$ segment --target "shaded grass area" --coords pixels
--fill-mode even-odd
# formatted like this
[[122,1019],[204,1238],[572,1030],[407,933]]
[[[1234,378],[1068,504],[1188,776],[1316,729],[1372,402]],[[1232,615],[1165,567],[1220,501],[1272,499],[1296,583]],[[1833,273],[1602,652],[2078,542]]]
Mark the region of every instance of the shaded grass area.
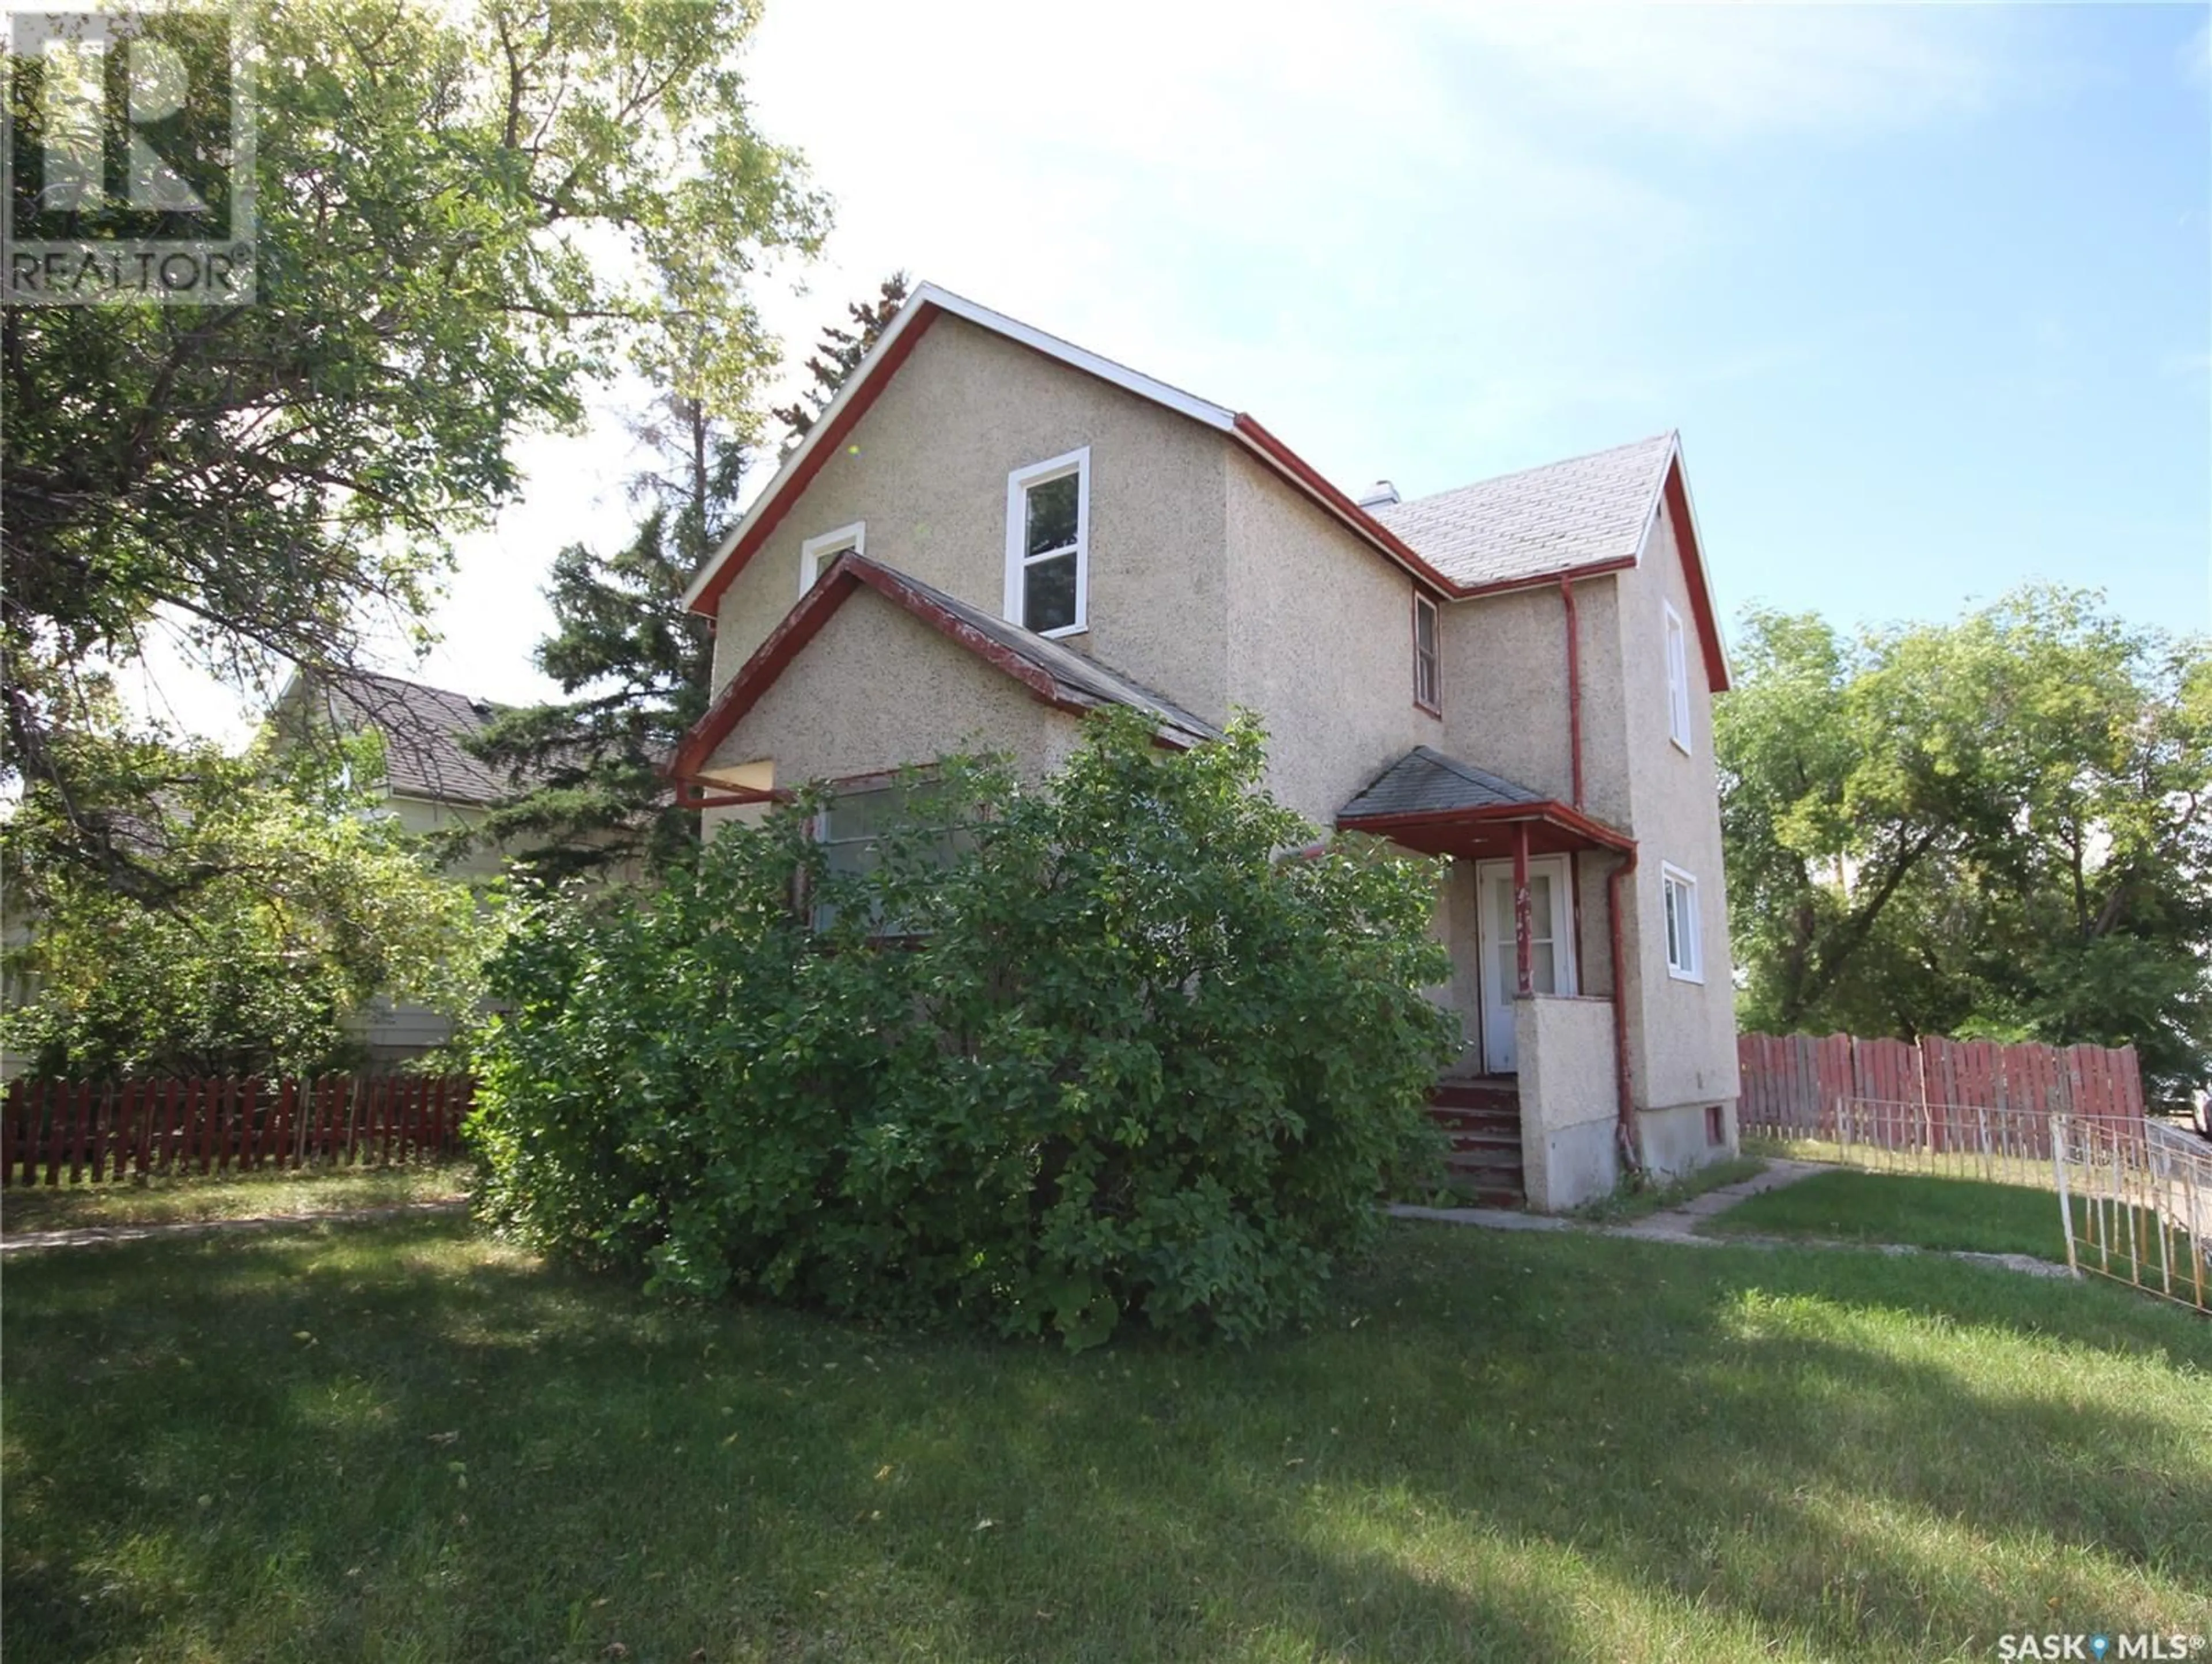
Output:
[[2039,1283],[1952,1261],[1401,1226],[1308,1333],[1245,1350],[1194,1352],[1129,1345],[1092,1354],[886,1334],[777,1310],[667,1307],[625,1284],[548,1268],[439,1219],[232,1239],[195,1239],[37,1256],[7,1270],[4,1553],[9,1659],[955,1659],[1984,1658],[2008,1629],[2212,1630],[2212,1329],[2106,1286]]
[[1617,1189],[1613,1194],[1573,1211],[1573,1217],[1606,1224],[1631,1222],[1683,1204],[1697,1197],[1757,1175],[1766,1169],[1767,1160],[1755,1156],[1741,1156],[1717,1161],[1678,1180],[1655,1185]]
[[1704,1224],[1712,1234],[1786,1236],[1862,1243],[1894,1243],[1934,1249],[2030,1254],[2060,1263],[2066,1261],[2064,1237],[2055,1191],[2021,1186],[1911,1175],[1838,1171],[1816,1175],[1790,1186],[1747,1199]]
[[307,1214],[458,1198],[465,1193],[473,1170],[465,1161],[401,1166],[283,1169],[229,1175],[151,1176],[143,1181],[0,1188],[0,1231],[8,1234],[109,1225],[157,1224],[284,1214]]

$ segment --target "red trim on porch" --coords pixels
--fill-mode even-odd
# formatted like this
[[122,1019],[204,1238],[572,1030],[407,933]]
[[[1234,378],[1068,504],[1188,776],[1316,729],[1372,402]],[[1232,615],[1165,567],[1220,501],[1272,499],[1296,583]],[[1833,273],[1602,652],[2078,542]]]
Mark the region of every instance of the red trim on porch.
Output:
[[1547,801],[1539,803],[1500,805],[1484,807],[1349,817],[1339,817],[1339,829],[1366,831],[1407,842],[1402,834],[1510,825],[1520,821],[1567,835],[1571,842],[1554,839],[1540,847],[1532,844],[1533,853],[1553,853],[1590,845],[1625,853],[1636,847],[1633,839],[1559,802]]

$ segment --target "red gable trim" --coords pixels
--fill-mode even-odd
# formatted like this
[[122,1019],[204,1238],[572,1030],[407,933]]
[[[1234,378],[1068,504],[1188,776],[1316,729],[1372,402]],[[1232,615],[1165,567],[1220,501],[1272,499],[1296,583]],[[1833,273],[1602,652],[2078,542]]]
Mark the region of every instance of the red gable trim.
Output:
[[941,310],[926,299],[913,302],[914,318],[887,348],[849,398],[821,429],[806,453],[763,504],[738,543],[718,558],[713,577],[690,604],[690,611],[714,617],[721,595],[770,535],[796,499],[829,460],[839,453],[845,440]]
[[865,584],[957,645],[1022,683],[1039,702],[1080,716],[1097,708],[1094,701],[1067,695],[1049,671],[1029,661],[906,583],[898,574],[848,551],[839,556],[811,589],[750,656],[681,742],[667,771],[678,781],[696,780],[721,742],[819,632],[844,601]]
[[1235,418],[1235,429],[1240,437],[1280,472],[1341,519],[1357,534],[1426,583],[1443,598],[1455,598],[1462,592],[1441,573],[1338,489],[1249,415],[1239,412]]
[[1717,693],[1728,691],[1732,683],[1705,571],[1679,451],[1669,464],[1662,489],[1668,512],[1675,529],[1675,544],[1684,564],[1692,612],[1698,629],[1711,691]]

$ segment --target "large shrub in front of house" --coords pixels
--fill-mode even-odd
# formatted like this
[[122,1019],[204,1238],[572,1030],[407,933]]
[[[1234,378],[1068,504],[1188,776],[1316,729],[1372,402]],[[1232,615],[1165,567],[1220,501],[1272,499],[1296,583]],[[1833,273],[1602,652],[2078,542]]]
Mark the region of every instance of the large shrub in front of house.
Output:
[[1333,1263],[1372,1239],[1384,1186],[1435,1157],[1423,1104],[1455,1022],[1420,994],[1447,971],[1430,931],[1434,871],[1362,841],[1297,854],[1313,829],[1259,792],[1262,737],[1241,721],[1225,741],[1182,754],[1156,747],[1140,720],[1100,716],[1056,776],[1024,790],[998,768],[963,762],[910,781],[875,864],[812,838],[811,802],[777,812],[760,829],[726,830],[647,907],[609,915],[548,897],[523,904],[495,977],[507,1011],[485,1042],[475,1135],[488,1169],[481,1203],[496,1225],[533,1247],[647,1272],[650,1288],[695,1296],[745,1293],[896,1323],[955,1322],[1091,1345],[1130,1322],[1181,1335],[1250,1338],[1310,1311]]

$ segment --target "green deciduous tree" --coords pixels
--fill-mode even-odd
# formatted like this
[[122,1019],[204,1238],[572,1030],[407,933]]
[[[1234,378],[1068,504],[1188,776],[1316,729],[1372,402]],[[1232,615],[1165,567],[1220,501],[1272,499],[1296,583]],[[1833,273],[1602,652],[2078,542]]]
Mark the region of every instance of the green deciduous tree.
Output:
[[[738,58],[757,18],[749,0],[572,5],[556,0],[256,0],[234,13],[252,46],[258,155],[258,298],[247,306],[9,307],[0,320],[0,512],[6,565],[0,636],[9,768],[52,798],[75,835],[56,851],[148,893],[158,878],[135,859],[129,829],[146,811],[149,783],[72,779],[66,732],[81,666],[131,659],[159,618],[174,622],[202,662],[241,680],[265,680],[276,660],[322,671],[347,665],[379,617],[417,620],[455,532],[478,526],[517,484],[510,444],[526,428],[578,421],[587,388],[677,302],[692,319],[684,393],[715,410],[746,409],[774,353],[751,309],[747,283],[765,259],[813,246],[823,217],[793,158],[754,129]],[[27,119],[37,112],[38,66],[23,63],[13,82]]]
[[1845,637],[1814,616],[1753,613],[1741,641],[1739,683],[1717,714],[1732,921],[1746,1027],[1902,1034],[1972,1033],[2067,1043],[2136,1044],[2153,1079],[2177,1085],[2212,1064],[2212,661],[2203,641],[2127,627],[2090,593],[2030,587],[1952,624],[1901,627]]
[[1129,1321],[1173,1333],[1249,1338],[1310,1312],[1328,1266],[1373,1239],[1385,1180],[1436,1151],[1424,1104],[1437,1071],[1452,1054],[1452,1020],[1419,992],[1446,973],[1431,926],[1434,870],[1356,840],[1300,857],[1314,830],[1258,793],[1261,740],[1249,725],[1188,754],[1162,752],[1140,719],[1097,719],[1085,745],[1045,786],[1023,790],[1000,768],[955,762],[911,787],[873,862],[829,863],[803,801],[753,829],[727,829],[646,906],[591,916],[554,898],[525,910],[494,977],[507,1008],[484,1046],[476,1134],[489,1165],[483,1203],[500,1225],[536,1246],[648,1270],[658,1288],[707,1296],[731,1289],[904,1322],[955,1321],[1089,1345]]
[[[76,730],[67,743],[118,754],[72,759],[90,775],[111,768],[161,781],[159,806],[129,826],[132,858],[177,899],[152,908],[40,846],[72,835],[47,793],[34,793],[0,831],[0,850],[17,921],[29,923],[27,939],[10,951],[9,974],[29,994],[4,1017],[8,1048],[40,1072],[78,1079],[140,1073],[293,1073],[350,1066],[361,1051],[355,1018],[378,993],[428,1005],[465,1024],[474,1018],[494,926],[467,887],[437,876],[422,851],[324,758],[243,759]],[[344,742],[338,758],[359,779],[378,779],[382,768],[374,736]]]

